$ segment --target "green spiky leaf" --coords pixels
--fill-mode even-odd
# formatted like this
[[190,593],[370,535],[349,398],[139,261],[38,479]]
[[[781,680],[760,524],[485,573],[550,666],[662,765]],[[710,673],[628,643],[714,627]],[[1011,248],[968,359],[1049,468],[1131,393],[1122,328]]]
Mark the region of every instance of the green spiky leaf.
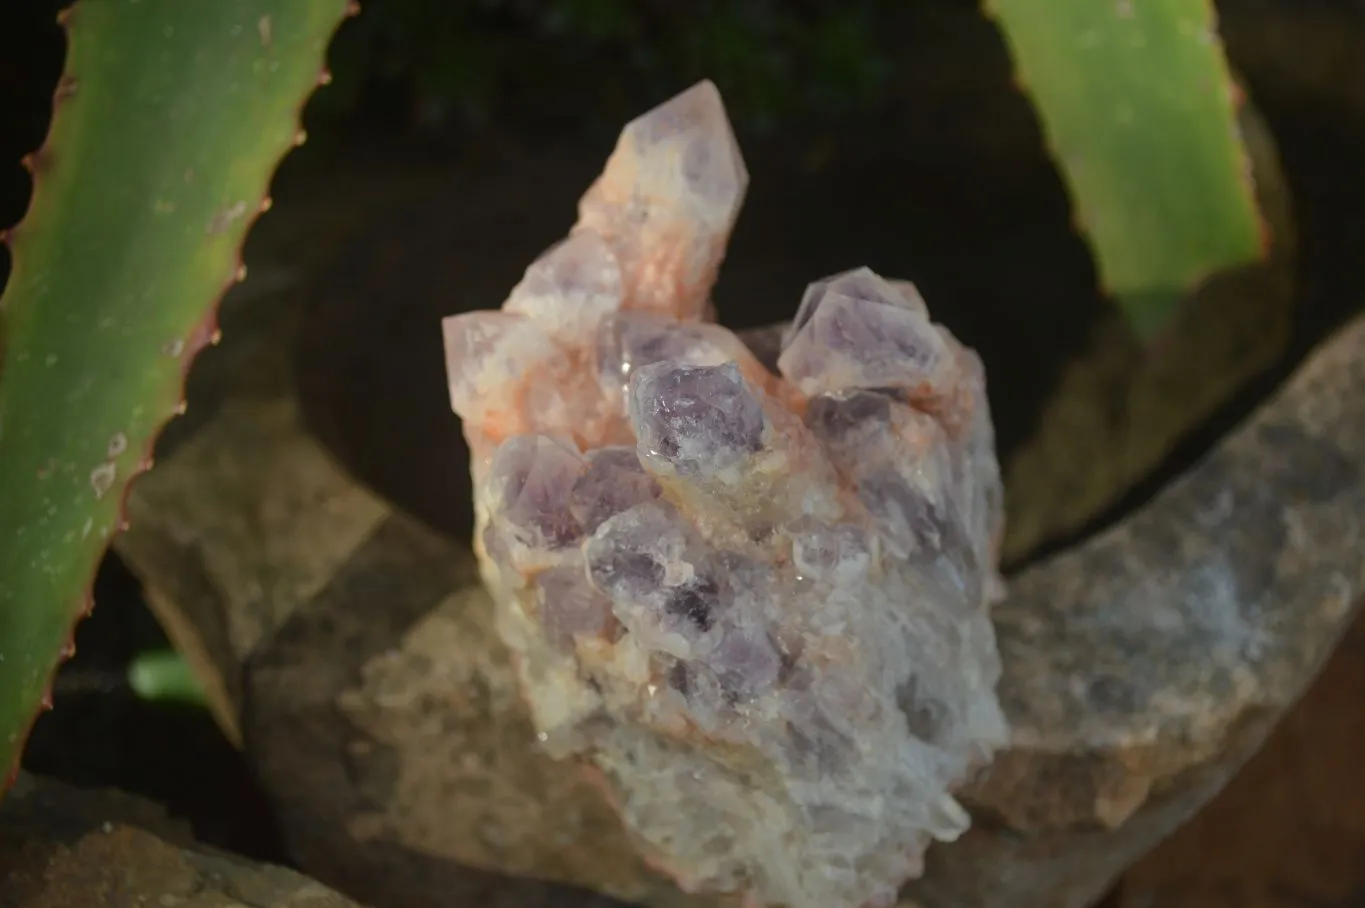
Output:
[[1214,272],[1255,261],[1264,254],[1263,228],[1236,119],[1237,89],[1224,58],[1209,0],[988,0],[1010,47],[1022,85],[1031,95],[1071,193],[1079,226],[1091,242],[1103,283],[1141,334],[1151,337],[1167,323],[1175,307]]
[[347,0],[84,0],[64,15],[69,51],[47,141],[28,161],[35,185],[29,212],[10,238],[13,266],[0,306],[0,774],[13,773],[27,729],[42,702],[75,620],[88,608],[92,576],[112,534],[119,528],[126,484],[148,465],[156,433],[181,405],[184,375],[197,350],[215,335],[215,302],[239,276],[240,251],[248,226],[264,205],[270,177],[282,156],[298,141],[300,108],[321,79],[327,44],[347,10]]

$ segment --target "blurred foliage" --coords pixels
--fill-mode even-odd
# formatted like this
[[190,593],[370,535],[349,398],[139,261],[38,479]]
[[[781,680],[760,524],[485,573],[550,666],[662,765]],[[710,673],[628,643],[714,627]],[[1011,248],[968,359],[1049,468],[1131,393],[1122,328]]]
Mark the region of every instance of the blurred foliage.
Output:
[[207,708],[209,701],[202,685],[191,667],[180,654],[172,650],[152,650],[140,654],[130,663],[127,670],[129,686],[138,697],[148,702],[171,703]]
[[[889,0],[690,0],[466,0],[371,0],[339,34],[332,53],[337,87],[318,107],[340,113],[353,109],[376,81],[385,85],[414,116],[429,124],[481,124],[494,110],[578,122],[586,114],[612,122],[677,90],[679,83],[706,77],[720,85],[734,120],[753,131],[767,131],[781,121],[858,112],[875,106],[886,92],[894,61],[876,24],[901,7]],[[586,85],[598,95],[583,97]]]
[[996,18],[1012,52],[1019,81],[1034,104],[1073,201],[1077,223],[1092,246],[1102,283],[1140,335],[1151,342],[1170,326],[1178,308],[1214,275],[1264,259],[1267,239],[1239,121],[1242,93],[1232,79],[1209,0],[1157,0],[1098,3],[1093,0],[987,0],[987,11]]

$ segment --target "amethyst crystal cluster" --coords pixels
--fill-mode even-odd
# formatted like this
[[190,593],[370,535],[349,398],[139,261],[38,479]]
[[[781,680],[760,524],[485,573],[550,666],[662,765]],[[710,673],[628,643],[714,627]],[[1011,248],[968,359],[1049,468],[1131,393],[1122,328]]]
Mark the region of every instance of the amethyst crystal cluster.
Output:
[[951,792],[1003,744],[1007,730],[994,690],[1000,669],[988,607],[1001,587],[995,564],[1002,520],[1001,487],[980,360],[931,319],[915,287],[858,268],[811,284],[784,339],[775,375],[734,334],[710,321],[709,295],[748,181],[718,94],[704,82],[626,126],[603,174],[585,194],[572,233],[531,265],[500,311],[455,315],[444,322],[451,397],[473,450],[479,554],[543,747],[596,769],[644,854],[688,889],[743,893],[752,904],[831,908],[891,904],[902,881],[919,875],[926,846],[960,836],[970,820]]

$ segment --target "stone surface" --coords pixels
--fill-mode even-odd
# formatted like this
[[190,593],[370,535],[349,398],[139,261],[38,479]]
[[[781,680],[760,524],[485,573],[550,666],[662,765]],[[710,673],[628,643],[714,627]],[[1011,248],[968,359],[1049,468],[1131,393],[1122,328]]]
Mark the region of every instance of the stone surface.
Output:
[[704,82],[628,125],[603,175],[585,195],[574,231],[531,265],[500,311],[463,313],[443,322],[451,399],[473,453],[477,553],[541,743],[549,754],[595,770],[645,858],[689,891],[743,894],[750,904],[821,908],[891,905],[902,882],[920,875],[928,843],[958,839],[971,820],[951,794],[1005,742],[1007,731],[994,691],[1000,667],[988,607],[1001,588],[995,568],[1002,521],[1000,477],[980,360],[935,323],[915,288],[857,268],[810,285],[772,373],[728,330],[702,320],[744,187],[743,167],[714,87]]
[[295,872],[276,866],[258,865],[195,844],[185,830],[172,823],[154,805],[116,792],[79,790],[23,774],[0,808],[0,904],[10,908],[127,908],[144,905],[165,908],[360,908],[358,904]]
[[1356,908],[1365,902],[1365,790],[1359,783],[1361,761],[1365,748],[1365,617],[1360,614],[1318,679],[1237,777],[1198,815],[1126,873],[1115,908]]

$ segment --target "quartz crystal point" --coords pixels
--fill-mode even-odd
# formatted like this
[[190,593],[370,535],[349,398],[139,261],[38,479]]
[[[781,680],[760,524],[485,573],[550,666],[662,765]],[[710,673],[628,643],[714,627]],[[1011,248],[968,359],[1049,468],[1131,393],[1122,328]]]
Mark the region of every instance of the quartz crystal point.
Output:
[[705,80],[626,126],[602,174],[581,199],[578,226],[596,232],[613,246],[624,271],[630,275],[627,294],[631,307],[694,320],[702,315],[748,183],[748,176],[719,94],[713,84]]
[[981,363],[930,317],[915,287],[860,268],[813,282],[784,338],[774,374],[730,332],[702,318],[748,180],[716,90],[704,82],[627,126],[603,174],[585,194],[572,233],[532,264],[501,310],[452,316],[444,323],[451,398],[473,450],[478,554],[543,747],[583,762],[600,777],[645,856],[688,889],[741,893],[754,905],[841,908],[892,904],[899,884],[918,875],[929,843],[956,839],[970,823],[952,793],[1004,743],[1007,729],[994,691],[1000,668],[988,607],[1001,588],[996,566],[1002,519],[1001,491]]

